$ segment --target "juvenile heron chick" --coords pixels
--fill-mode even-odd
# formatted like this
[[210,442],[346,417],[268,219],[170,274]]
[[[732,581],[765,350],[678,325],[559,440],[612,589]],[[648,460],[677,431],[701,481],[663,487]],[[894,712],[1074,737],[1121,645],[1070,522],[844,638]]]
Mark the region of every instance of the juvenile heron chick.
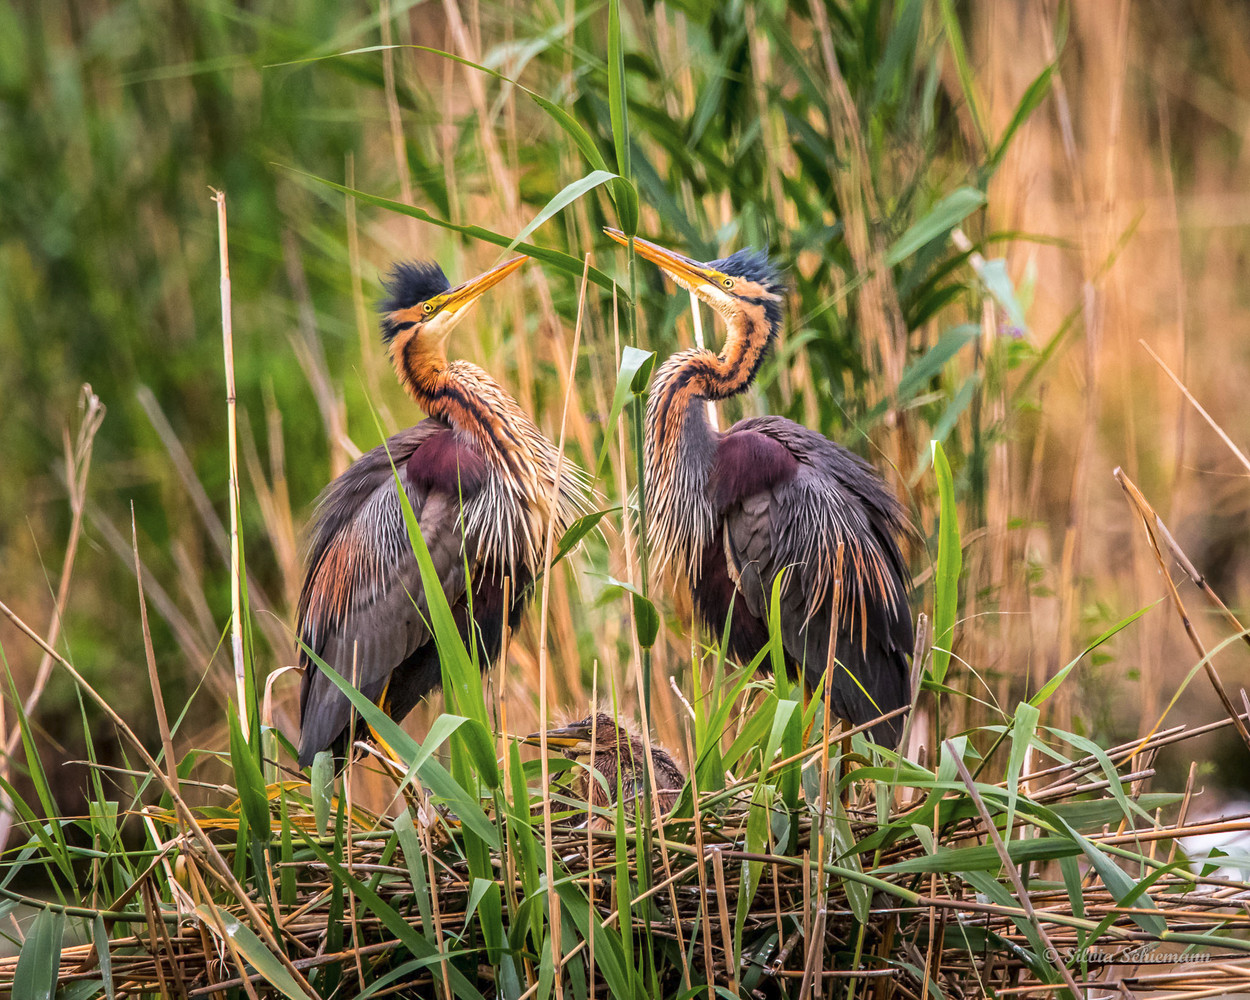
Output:
[[[569,759],[588,762],[577,779],[576,792],[594,807],[609,807],[616,803],[618,789],[623,789],[626,796],[624,806],[627,815],[635,814],[638,797],[649,794],[650,788],[643,764],[646,758],[644,742],[638,734],[620,724],[608,713],[597,712],[581,720],[547,732],[547,745],[558,749]],[[668,813],[675,804],[685,781],[685,775],[671,754],[656,742],[652,741],[651,759],[657,795],[654,809],[658,814]],[[539,745],[540,733],[525,738],[527,743]]]

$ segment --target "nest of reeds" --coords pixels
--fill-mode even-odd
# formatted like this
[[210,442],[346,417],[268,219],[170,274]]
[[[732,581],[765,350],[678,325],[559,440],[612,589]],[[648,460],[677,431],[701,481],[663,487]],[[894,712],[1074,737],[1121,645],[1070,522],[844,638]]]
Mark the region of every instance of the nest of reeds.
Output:
[[[146,814],[171,832],[160,855],[107,908],[44,910],[39,919],[81,920],[88,941],[62,950],[56,986],[67,996],[357,995],[532,996],[561,984],[576,996],[675,994],[710,983],[741,996],[817,995],[855,983],[858,995],[879,997],[1101,995],[1197,997],[1250,988],[1250,884],[1219,876],[1184,856],[1180,841],[1199,832],[1250,830],[1250,817],[1202,824],[1189,820],[1191,795],[1143,794],[1156,750],[1218,727],[1177,727],[1140,742],[1011,773],[1030,756],[1011,752],[1007,782],[978,782],[975,768],[1022,734],[1005,729],[977,734],[995,739],[986,752],[948,741],[932,770],[854,740],[820,743],[716,790],[688,788],[669,817],[631,822],[623,809],[595,816],[558,784],[545,799],[532,797],[533,763],[512,771],[478,800],[481,812],[460,818],[429,784],[428,760],[413,774],[391,768],[399,794],[387,820],[293,780],[267,786],[268,826],[247,800],[199,814]],[[21,959],[0,962],[0,988],[21,992]],[[559,896],[559,930],[551,920]]]

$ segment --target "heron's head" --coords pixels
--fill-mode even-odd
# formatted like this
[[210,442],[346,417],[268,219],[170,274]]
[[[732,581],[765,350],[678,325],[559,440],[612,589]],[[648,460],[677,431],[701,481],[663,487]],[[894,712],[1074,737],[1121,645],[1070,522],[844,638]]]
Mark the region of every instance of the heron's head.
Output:
[[396,262],[384,282],[387,297],[379,304],[383,342],[389,344],[402,334],[420,339],[435,349],[443,349],[450,333],[468,313],[470,307],[488,290],[521,266],[528,258],[520,255],[453,288],[439,265],[429,261]]
[[[585,718],[556,729],[547,731],[547,744],[573,759],[590,756],[598,752],[619,750],[622,746],[629,747],[633,738],[628,730],[618,724],[612,716],[604,712],[598,712]],[[541,734],[536,733],[526,737],[524,743],[540,746]]]
[[[676,283],[696,295],[726,317],[741,311],[746,306],[762,307],[770,328],[777,330],[782,322],[782,302],[786,290],[778,270],[763,251],[743,249],[723,259],[699,262],[636,236],[633,241],[636,252],[645,259],[655,264]],[[619,230],[609,228],[604,231],[615,241],[627,246],[630,240]]]

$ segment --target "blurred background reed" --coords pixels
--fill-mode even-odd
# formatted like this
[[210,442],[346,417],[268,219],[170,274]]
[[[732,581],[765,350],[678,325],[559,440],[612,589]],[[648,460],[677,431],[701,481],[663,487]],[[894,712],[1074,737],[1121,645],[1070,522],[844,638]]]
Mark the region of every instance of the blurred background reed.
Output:
[[[1153,558],[1111,472],[1121,465],[1147,495],[1216,590],[1236,608],[1248,583],[1246,471],[1141,345],[1159,354],[1236,443],[1250,440],[1244,389],[1250,327],[1245,270],[1249,245],[1250,11],[1233,1],[830,0],[806,7],[745,0],[725,4],[623,3],[621,21],[640,232],[705,259],[747,244],[767,247],[787,266],[792,287],[786,338],[757,391],[721,414],[783,412],[868,456],[905,494],[917,525],[913,565],[926,578],[937,511],[927,441],[941,437],[957,474],[966,569],[953,684],[970,694],[957,725],[991,723],[1115,622],[1166,595]],[[388,370],[372,314],[380,272],[398,257],[436,258],[455,282],[494,263],[498,248],[345,196],[316,177],[513,237],[559,192],[594,168],[558,123],[511,80],[568,110],[614,166],[606,49],[608,5],[597,3],[253,3],[121,0],[0,6],[0,599],[47,635],[79,509],[82,515],[58,646],[152,745],[156,743],[129,539],[132,503],[163,691],[178,724],[176,746],[226,746],[223,705],[230,694],[225,408],[212,185],[229,197],[235,343],[244,470],[242,515],[260,670],[294,663],[290,624],[300,579],[300,541],[318,490],[380,436],[419,419]],[[577,713],[596,689],[636,703],[628,603],[607,581],[635,578],[615,513],[555,577],[550,612],[550,703]],[[481,305],[454,350],[491,370],[555,438],[565,391],[579,280],[535,262]],[[692,342],[690,301],[639,267],[636,316],[592,284],[570,412],[569,455],[591,468],[607,436],[603,505],[620,504],[634,467],[607,427],[621,343],[666,354]],[[1053,722],[1110,743],[1150,730],[1197,658],[1165,603],[1088,657],[1052,708]],[[77,693],[56,670],[39,688],[40,653],[6,623],[0,641],[19,698],[39,692],[31,717],[46,762],[77,761],[86,754]],[[699,691],[681,597],[662,600],[651,720],[660,739],[682,748],[681,707],[666,677]],[[607,186],[596,186],[530,237],[591,261],[629,289],[630,277],[599,229],[619,220]],[[514,732],[537,723],[536,611],[494,677]],[[1204,783],[1233,795],[1247,783],[1245,755],[1232,742],[1203,744]],[[1190,684],[1170,720],[1206,721],[1220,710],[1203,680]],[[81,769],[48,768],[59,803],[72,812],[85,787]],[[85,381],[107,409],[85,465],[82,401]],[[294,736],[294,676],[275,681],[274,723]],[[1245,653],[1236,645],[1214,661],[1231,690],[1247,679]],[[949,224],[895,260],[888,251],[938,212]],[[1190,594],[1191,609],[1209,646],[1224,634]],[[107,763],[121,763],[119,746],[99,727],[94,750]],[[1161,762],[1176,788],[1194,755]],[[424,733],[438,700],[409,723]]]

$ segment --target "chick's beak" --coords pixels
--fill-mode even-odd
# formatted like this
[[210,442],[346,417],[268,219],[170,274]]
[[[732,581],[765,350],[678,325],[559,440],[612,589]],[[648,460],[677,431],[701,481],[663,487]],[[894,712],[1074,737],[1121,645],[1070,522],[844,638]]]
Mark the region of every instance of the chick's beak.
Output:
[[[671,278],[689,290],[705,284],[716,284],[717,280],[713,272],[698,262],[639,237],[633,237],[633,244],[636,252],[645,259],[657,265]],[[629,246],[629,239],[622,231],[612,228],[605,228],[604,232],[612,239],[624,246]]]
[[[546,735],[548,746],[560,749],[570,749],[589,742],[591,735],[589,728],[583,725],[571,725],[548,731]],[[523,741],[526,745],[541,746],[542,733],[534,733],[525,737]]]

